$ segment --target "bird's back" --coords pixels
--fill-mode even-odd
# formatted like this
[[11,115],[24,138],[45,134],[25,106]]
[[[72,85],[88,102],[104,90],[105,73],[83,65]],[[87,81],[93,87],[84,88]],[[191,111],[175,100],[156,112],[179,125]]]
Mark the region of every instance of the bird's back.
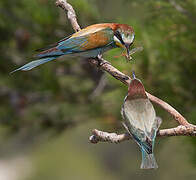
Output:
[[112,28],[110,29],[114,30],[117,24],[115,23],[104,23],[100,24],[95,24],[88,26],[73,34],[71,37],[76,37],[83,36],[94,33],[107,28]]

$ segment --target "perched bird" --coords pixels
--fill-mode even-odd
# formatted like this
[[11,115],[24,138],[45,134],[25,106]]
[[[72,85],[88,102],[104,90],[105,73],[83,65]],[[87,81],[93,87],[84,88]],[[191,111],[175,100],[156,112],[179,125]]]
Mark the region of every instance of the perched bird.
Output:
[[152,104],[146,95],[144,87],[140,80],[134,77],[129,86],[128,93],[128,94],[125,98],[121,111],[122,116],[125,121],[124,126],[128,132],[139,146],[141,150],[142,154],[142,158],[141,169],[145,169],[158,168],[153,152],[154,145],[157,131],[161,123],[161,119],[156,117],[156,114]]
[[130,47],[134,40],[134,31],[132,27],[128,25],[124,24],[110,23],[104,23],[102,24],[95,24],[87,27],[75,33],[70,36],[63,39],[58,42],[47,47],[42,49],[36,50],[40,52],[34,56],[37,58],[37,59],[11,72],[14,72],[19,70],[26,71],[30,70],[33,68],[45,63],[53,60],[61,56],[66,55],[71,55],[89,58],[94,58],[109,50],[113,48],[121,47],[126,49],[127,53],[127,57],[129,57],[129,53]]

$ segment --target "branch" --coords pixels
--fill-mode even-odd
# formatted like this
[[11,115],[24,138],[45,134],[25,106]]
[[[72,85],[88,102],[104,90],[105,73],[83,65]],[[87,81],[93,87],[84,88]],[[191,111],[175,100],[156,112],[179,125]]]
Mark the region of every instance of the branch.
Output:
[[[132,139],[132,137],[127,133],[122,134],[118,135],[115,133],[111,133],[100,131],[96,129],[95,128],[92,132],[93,135],[89,137],[89,140],[90,142],[95,144],[99,142],[103,142],[118,143],[128,140]],[[196,126],[192,125],[186,126],[184,126],[181,125],[174,128],[160,130],[157,132],[157,136],[162,137],[168,136],[166,137],[173,136],[196,136]]]
[[[99,58],[99,62],[95,59],[90,59],[89,61],[92,65],[97,66],[101,69],[107,72],[115,78],[119,80],[125,84],[128,85],[130,83],[131,79],[130,77],[124,74],[114,67],[108,62],[102,58],[100,56]],[[158,105],[164,109],[165,110],[172,115],[177,122],[182,125],[189,125],[189,124],[185,118],[177,111],[170,105],[162,100],[154,96],[147,92],[146,93],[147,95],[150,100],[154,103]],[[100,66],[99,64],[100,62]]]
[[69,20],[70,21],[73,28],[76,32],[81,30],[81,29],[78,23],[77,22],[76,14],[75,11],[72,6],[68,3],[67,4],[67,0],[57,0],[56,3],[56,5],[57,7],[61,7],[63,10],[67,11],[67,16]]
[[[181,125],[174,128],[159,130],[157,134],[159,136],[181,136],[179,135],[188,136],[196,136],[196,126],[188,123],[186,119],[176,110],[170,105],[162,100],[154,96],[147,92],[146,93],[147,95],[150,100],[161,107],[174,117],[174,119]],[[90,64],[99,68],[102,70],[107,72],[115,78],[123,83],[127,85],[130,83],[131,79],[130,77],[124,74],[114,67],[107,61],[102,58],[103,57],[97,57],[99,58],[94,58],[88,59]],[[111,133],[100,131],[95,129],[92,132],[93,135],[89,138],[91,143],[96,143],[100,141],[105,142],[112,142],[117,143],[131,138],[129,134],[125,133],[125,134],[118,135],[115,133]],[[78,25],[75,12],[72,6],[65,0],[56,0],[56,5],[67,11],[67,16],[71,23],[73,28],[76,32],[80,30],[80,26]]]

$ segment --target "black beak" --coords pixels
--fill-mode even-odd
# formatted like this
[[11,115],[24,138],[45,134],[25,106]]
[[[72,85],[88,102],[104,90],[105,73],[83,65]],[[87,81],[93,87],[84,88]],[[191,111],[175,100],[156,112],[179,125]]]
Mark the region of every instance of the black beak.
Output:
[[131,44],[125,44],[125,46],[127,53],[127,57],[130,58],[130,48]]

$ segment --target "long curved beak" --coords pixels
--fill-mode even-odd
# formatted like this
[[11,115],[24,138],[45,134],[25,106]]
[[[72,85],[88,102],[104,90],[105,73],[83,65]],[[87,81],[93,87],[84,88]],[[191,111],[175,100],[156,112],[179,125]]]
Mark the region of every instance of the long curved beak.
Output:
[[131,44],[125,44],[126,51],[127,53],[127,57],[130,58],[130,48]]

